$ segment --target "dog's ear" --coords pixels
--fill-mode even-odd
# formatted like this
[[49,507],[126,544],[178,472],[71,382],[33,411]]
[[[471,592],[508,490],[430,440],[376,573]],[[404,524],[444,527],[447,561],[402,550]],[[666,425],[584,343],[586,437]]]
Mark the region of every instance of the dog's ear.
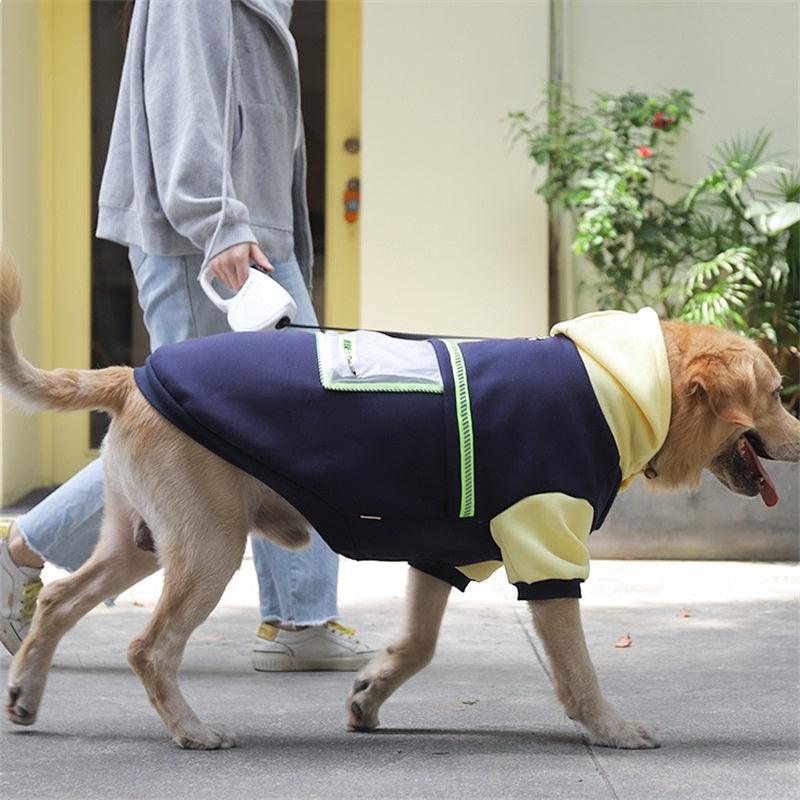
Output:
[[750,428],[754,427],[752,412],[756,388],[756,382],[754,358],[749,354],[744,353],[731,357],[724,355],[705,355],[697,357],[691,362],[688,372],[688,394],[705,399],[713,413],[721,419],[734,425]]

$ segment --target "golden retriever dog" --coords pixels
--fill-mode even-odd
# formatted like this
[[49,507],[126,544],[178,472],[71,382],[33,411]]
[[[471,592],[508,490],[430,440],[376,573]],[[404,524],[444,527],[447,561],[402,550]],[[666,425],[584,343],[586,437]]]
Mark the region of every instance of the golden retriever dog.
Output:
[[[113,420],[102,449],[106,481],[106,509],[101,538],[89,560],[76,572],[43,588],[31,630],[11,664],[5,701],[6,716],[14,723],[30,726],[36,719],[54,652],[63,634],[98,603],[121,592],[163,566],[164,591],[144,631],[129,644],[128,659],[172,737],[182,748],[209,749],[233,747],[235,738],[225,727],[200,721],[179,689],[178,668],[190,633],[210,614],[242,558],[248,532],[263,535],[287,547],[299,547],[308,541],[308,524],[291,505],[262,483],[204,448],[161,417],[140,393],[130,368],[41,371],[18,354],[11,331],[11,318],[20,304],[20,279],[10,258],[4,255],[0,264],[0,372],[5,393],[26,407],[64,411],[98,409],[109,413]],[[672,404],[666,441],[648,465],[649,484],[659,489],[694,488],[706,468],[733,493],[773,500],[771,485],[756,455],[784,461],[800,461],[800,424],[780,403],[781,377],[766,355],[749,339],[712,327],[663,321],[661,327],[668,361]],[[592,743],[617,748],[652,748],[660,744],[652,728],[626,718],[603,696],[585,643],[577,598],[529,600],[533,623],[550,661],[556,692],[569,717],[581,723]],[[378,724],[378,711],[387,698],[432,659],[451,585],[412,567],[409,574],[404,629],[395,642],[377,655],[357,676],[346,702],[347,726],[353,730],[373,730]],[[156,553],[136,547],[135,538],[155,544]]]

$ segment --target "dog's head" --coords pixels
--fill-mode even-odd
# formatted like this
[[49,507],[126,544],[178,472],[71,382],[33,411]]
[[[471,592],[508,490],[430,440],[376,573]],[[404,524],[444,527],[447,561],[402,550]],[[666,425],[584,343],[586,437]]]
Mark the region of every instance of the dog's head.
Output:
[[760,495],[769,507],[778,501],[777,492],[761,460],[800,461],[800,423],[783,406],[780,398],[781,376],[770,360],[755,343],[716,327],[669,322],[662,324],[670,365],[673,407],[670,429],[665,443],[655,460],[658,476],[652,481],[668,488],[696,485],[703,469],[707,468],[732,492],[748,496]]

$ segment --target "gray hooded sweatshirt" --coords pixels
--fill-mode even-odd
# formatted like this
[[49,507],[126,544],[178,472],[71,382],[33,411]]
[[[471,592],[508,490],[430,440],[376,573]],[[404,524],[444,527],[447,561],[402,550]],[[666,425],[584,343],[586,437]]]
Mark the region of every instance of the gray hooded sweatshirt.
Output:
[[288,27],[292,0],[136,0],[108,154],[99,195],[98,237],[137,246],[150,255],[172,256],[202,253],[206,260],[240,242],[256,242],[271,260],[286,261],[294,252],[309,283],[312,251],[305,190],[306,168],[296,47]]

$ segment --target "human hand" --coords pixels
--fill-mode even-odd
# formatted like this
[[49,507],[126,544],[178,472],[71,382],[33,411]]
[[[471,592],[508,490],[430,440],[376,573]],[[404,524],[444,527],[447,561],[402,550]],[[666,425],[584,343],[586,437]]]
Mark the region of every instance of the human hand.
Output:
[[231,289],[238,292],[247,280],[249,276],[250,263],[254,262],[271,273],[275,269],[264,254],[256,244],[248,242],[244,242],[232,246],[222,251],[209,261],[209,268],[213,276]]

